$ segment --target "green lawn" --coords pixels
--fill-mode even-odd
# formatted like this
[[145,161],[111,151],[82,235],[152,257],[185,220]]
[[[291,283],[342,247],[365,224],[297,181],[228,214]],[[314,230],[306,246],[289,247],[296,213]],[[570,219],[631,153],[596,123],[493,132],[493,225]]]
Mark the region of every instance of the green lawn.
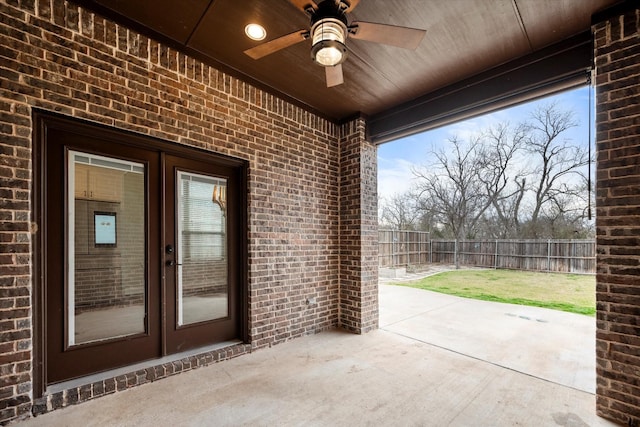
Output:
[[463,297],[483,300],[542,307],[595,316],[595,276],[514,271],[508,270],[462,270],[441,273],[413,282],[393,284],[417,288]]

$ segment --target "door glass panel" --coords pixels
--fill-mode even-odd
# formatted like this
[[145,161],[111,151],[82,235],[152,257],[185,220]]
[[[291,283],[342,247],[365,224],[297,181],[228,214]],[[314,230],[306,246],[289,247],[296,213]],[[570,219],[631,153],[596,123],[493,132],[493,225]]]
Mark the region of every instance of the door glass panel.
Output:
[[69,151],[68,212],[68,246],[67,341],[69,346],[107,339],[122,337],[145,332],[145,264],[145,168],[143,164],[77,152]]
[[202,175],[179,171],[177,176],[178,186],[177,202],[178,208],[177,276],[178,308],[178,326],[228,317],[228,293],[226,239],[226,180]]

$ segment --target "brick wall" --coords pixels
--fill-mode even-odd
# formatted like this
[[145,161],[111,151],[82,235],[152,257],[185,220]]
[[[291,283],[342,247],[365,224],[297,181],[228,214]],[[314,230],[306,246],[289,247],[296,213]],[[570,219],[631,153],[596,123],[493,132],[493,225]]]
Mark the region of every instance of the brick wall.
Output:
[[343,126],[341,130],[340,147],[340,230],[341,242],[340,265],[340,323],[342,327],[356,333],[365,333],[378,327],[378,254],[377,199],[377,168],[376,147],[368,143],[365,138],[365,121],[360,119]]
[[[30,223],[32,111],[35,107],[247,160],[249,164],[249,273],[249,332],[251,347],[231,351],[233,355],[339,325],[339,270],[341,264],[349,283],[342,294],[363,306],[358,315],[343,311],[350,320],[343,322],[349,329],[363,331],[375,327],[377,307],[374,260],[359,263],[360,254],[375,258],[370,240],[362,248],[357,241],[362,237],[357,228],[363,223],[370,227],[375,213],[375,149],[364,142],[363,121],[357,121],[357,131],[345,139],[342,153],[356,158],[354,164],[339,163],[340,155],[338,126],[145,37],[61,0],[4,0],[0,2],[0,238],[0,423],[28,415],[33,407],[38,413],[112,392],[117,379],[66,391],[34,401],[32,386],[33,343],[31,253],[31,232],[38,232]],[[355,189],[343,178],[341,188],[349,205],[340,215],[338,183],[341,168],[359,181]],[[140,375],[151,380],[182,370],[160,366]],[[342,229],[351,233],[342,246],[339,237],[340,218],[351,218],[352,206],[355,218]],[[200,366],[218,358],[206,356],[199,363],[186,363],[179,366]],[[114,388],[119,390],[140,382],[126,380]],[[371,192],[365,200],[356,193],[362,190]],[[366,285],[366,293],[357,293],[359,285]],[[308,297],[315,297],[316,304],[306,304]],[[350,259],[340,263],[341,252]]]
[[226,294],[227,290],[227,264],[226,260],[215,259],[207,261],[183,261],[183,266],[182,270],[183,278],[183,287],[182,291],[184,296],[202,296],[216,294]]
[[632,426],[640,426],[640,276],[640,35],[640,10],[635,2],[634,6],[594,24],[597,101],[596,111],[597,139],[597,289],[597,411],[601,416]]

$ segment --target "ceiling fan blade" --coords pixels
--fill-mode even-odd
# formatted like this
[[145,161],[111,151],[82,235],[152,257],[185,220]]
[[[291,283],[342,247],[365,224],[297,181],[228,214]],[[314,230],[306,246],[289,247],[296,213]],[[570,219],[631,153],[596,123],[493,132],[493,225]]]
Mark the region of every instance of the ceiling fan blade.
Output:
[[349,36],[355,39],[370,41],[408,49],[416,49],[419,45],[426,33],[426,30],[368,22],[355,22],[349,28]]
[[360,0],[345,0],[345,4],[346,2],[348,4],[348,8],[345,11],[345,13],[349,13],[352,12],[355,7],[359,4]]
[[326,83],[328,88],[336,86],[344,83],[343,73],[341,64],[330,67],[325,67]]
[[269,41],[244,51],[245,54],[254,59],[259,59],[270,54],[298,43],[307,39],[309,34],[308,30],[299,30],[295,32]]
[[317,5],[314,1],[310,0],[289,0],[289,2],[293,4],[293,5],[304,13],[306,13],[309,8],[313,9],[314,11],[317,10]]

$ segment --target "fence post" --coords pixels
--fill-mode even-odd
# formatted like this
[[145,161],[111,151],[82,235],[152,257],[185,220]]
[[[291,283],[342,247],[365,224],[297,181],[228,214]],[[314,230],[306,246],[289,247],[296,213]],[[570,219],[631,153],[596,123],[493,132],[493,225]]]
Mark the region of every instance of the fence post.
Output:
[[392,229],[391,240],[391,255],[393,267],[397,267],[396,248],[395,235],[396,231]]
[[411,254],[409,250],[409,245],[410,247],[409,240],[409,232],[405,230],[404,237],[404,255],[406,260],[406,264],[407,268],[411,263]]
[[548,239],[547,246],[547,258],[548,264],[547,271],[550,272],[551,270],[551,253],[550,255],[551,249],[551,241],[552,240]]
[[431,238],[429,241],[429,263],[432,264],[433,262],[432,257],[433,259],[433,241]]
[[458,258],[458,241],[459,240],[455,239],[454,244],[454,261],[456,269],[459,269]]
[[494,269],[497,269],[498,263],[498,239],[496,239],[495,242],[495,250],[494,265]]

